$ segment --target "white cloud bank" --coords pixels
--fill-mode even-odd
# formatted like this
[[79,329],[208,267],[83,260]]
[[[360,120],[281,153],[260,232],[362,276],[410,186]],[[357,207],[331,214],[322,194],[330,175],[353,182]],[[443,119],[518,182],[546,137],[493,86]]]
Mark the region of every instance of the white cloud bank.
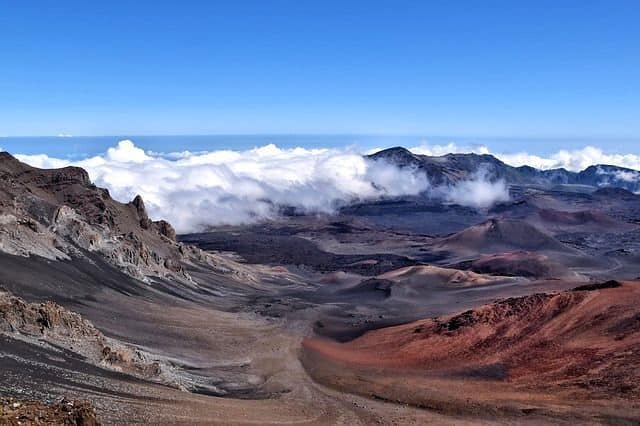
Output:
[[490,181],[490,170],[486,167],[480,167],[472,177],[471,179],[462,181],[456,185],[436,188],[433,189],[441,198],[451,203],[478,208],[487,208],[499,202],[504,202],[509,200],[509,194],[507,185],[504,180]]
[[[277,216],[280,206],[292,206],[309,213],[332,213],[339,206],[352,201],[377,199],[385,196],[414,195],[426,191],[449,202],[479,208],[487,207],[497,202],[508,200],[507,187],[503,181],[489,182],[487,170],[481,169],[470,179],[448,187],[431,187],[424,174],[364,158],[360,153],[351,150],[294,148],[284,149],[269,145],[245,151],[224,150],[193,153],[189,151],[165,154],[146,151],[125,139],[104,154],[76,161],[53,158],[46,155],[15,155],[19,159],[36,167],[53,168],[74,165],[85,168],[96,185],[108,188],[115,200],[126,202],[141,194],[152,218],[169,220],[181,233],[201,230],[210,225],[246,223]],[[528,154],[494,155],[511,165],[528,165],[545,169],[561,167],[576,171],[593,164],[605,163],[640,169],[640,157],[633,155],[611,155],[591,146],[578,151],[561,151],[546,158]],[[466,148],[451,144],[411,148],[414,153],[434,155],[456,152],[490,153],[487,147],[480,146]]]
[[452,143],[445,145],[421,145],[410,149],[413,153],[418,154],[437,156],[449,153],[464,153],[491,154],[508,164],[516,167],[526,165],[543,170],[561,168],[575,172],[579,172],[592,165],[602,164],[623,167],[640,170],[640,155],[630,154],[616,154],[606,153],[598,147],[589,146],[575,150],[561,150],[546,157],[530,154],[525,152],[515,153],[495,153],[490,151],[488,147],[482,145],[476,146],[461,146]]
[[427,189],[429,185],[424,174],[363,158],[359,153],[342,150],[312,149],[295,148],[286,150],[270,145],[246,151],[218,151],[202,153],[183,153],[162,154],[146,152],[126,139],[110,149],[103,155],[73,162],[49,157],[45,155],[15,155],[21,160],[37,167],[60,167],[72,164],[86,169],[94,183],[109,189],[113,197],[120,201],[128,201],[138,194],[142,196],[152,218],[163,218],[172,223],[180,233],[204,229],[208,225],[244,223],[276,216],[280,206],[293,206],[305,212],[333,212],[340,205],[351,201],[380,198],[384,196],[415,195]]

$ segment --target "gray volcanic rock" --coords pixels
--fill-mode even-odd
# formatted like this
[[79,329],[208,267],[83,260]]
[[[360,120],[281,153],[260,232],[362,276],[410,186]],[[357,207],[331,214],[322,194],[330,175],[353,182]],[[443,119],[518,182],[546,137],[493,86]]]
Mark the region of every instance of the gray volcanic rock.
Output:
[[168,238],[169,240],[173,241],[177,241],[177,235],[175,230],[171,224],[164,220],[159,220],[158,221],[154,221],[151,225],[159,234],[164,236]]
[[140,226],[144,229],[148,229],[152,222],[151,221],[148,216],[144,202],[140,195],[136,195],[135,199],[129,204],[134,207],[139,219]]
[[37,303],[27,303],[19,298],[0,290],[0,333],[11,337],[43,342],[70,350],[81,355],[94,364],[146,378],[152,378],[160,375],[161,369],[158,363],[147,361],[145,355],[134,349],[112,339],[106,337],[87,320],[76,313],[72,312],[53,302]]
[[25,256],[36,255],[53,260],[83,257],[83,251],[97,252],[114,265],[134,277],[146,281],[148,276],[172,277],[189,280],[189,276],[183,271],[182,264],[195,248],[186,248],[176,242],[176,233],[172,226],[163,220],[155,222],[149,219],[143,200],[137,195],[132,202],[124,204],[112,199],[108,191],[92,184],[86,171],[75,166],[49,170],[34,168],[19,161],[4,151],[0,155],[0,178],[4,184],[0,188],[0,250],[12,254]]

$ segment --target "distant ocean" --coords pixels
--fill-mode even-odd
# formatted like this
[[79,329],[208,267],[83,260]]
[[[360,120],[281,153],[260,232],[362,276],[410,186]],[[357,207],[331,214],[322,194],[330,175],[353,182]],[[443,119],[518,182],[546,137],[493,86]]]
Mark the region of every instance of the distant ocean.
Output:
[[363,152],[375,148],[385,148],[395,146],[414,147],[422,145],[446,145],[452,143],[460,147],[488,146],[492,152],[512,153],[525,151],[531,153],[541,155],[552,153],[562,149],[578,149],[588,145],[597,146],[606,151],[629,152],[638,153],[638,140],[626,139],[615,139],[611,140],[575,138],[561,139],[517,138],[485,138],[425,136],[365,135],[191,135],[157,136],[146,135],[130,136],[55,136],[33,137],[0,137],[0,148],[13,153],[28,154],[45,154],[59,158],[78,159],[104,153],[108,148],[116,145],[119,140],[129,139],[143,149],[163,153],[184,151],[245,150],[270,144],[274,144],[281,148],[337,148],[352,147]]
[[165,153],[189,150],[193,152],[229,149],[230,150],[246,150],[270,144],[274,144],[282,148],[302,147],[307,148],[334,148],[351,146],[363,150],[377,147],[404,146],[416,146],[424,143],[425,138],[414,136],[378,136],[356,135],[192,135],[157,136],[144,135],[132,136],[123,135],[121,136],[55,136],[33,137],[0,137],[0,148],[9,152],[25,154],[45,154],[59,158],[81,158],[103,153],[110,147],[115,146],[119,140],[130,139],[138,146],[146,150]]

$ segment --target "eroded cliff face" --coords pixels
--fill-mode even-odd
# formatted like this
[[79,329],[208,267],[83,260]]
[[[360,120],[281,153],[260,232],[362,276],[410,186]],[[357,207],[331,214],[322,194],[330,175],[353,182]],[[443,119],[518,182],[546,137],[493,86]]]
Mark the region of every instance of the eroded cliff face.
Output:
[[75,167],[48,170],[35,168],[22,163],[7,153],[1,152],[0,160],[0,251],[15,255],[26,256],[36,255],[52,260],[67,260],[86,257],[88,252],[97,252],[109,262],[131,276],[144,281],[154,276],[189,281],[190,277],[183,269],[184,262],[206,260],[206,255],[197,249],[177,243],[175,229],[165,221],[153,221],[148,217],[142,197],[136,196],[130,203],[124,204],[112,199],[108,191],[92,184],[86,171]]

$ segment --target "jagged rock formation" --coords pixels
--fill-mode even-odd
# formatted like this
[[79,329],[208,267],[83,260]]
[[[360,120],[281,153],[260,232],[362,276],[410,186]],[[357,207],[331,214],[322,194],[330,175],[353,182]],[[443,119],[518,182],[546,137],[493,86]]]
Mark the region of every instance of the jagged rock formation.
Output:
[[146,378],[158,377],[161,373],[160,365],[156,362],[148,361],[143,353],[112,339],[105,337],[91,322],[53,302],[35,303],[27,303],[21,299],[6,292],[0,290],[0,333],[14,338],[45,342],[78,353],[94,364]]
[[0,189],[0,251],[23,256],[36,255],[54,260],[82,257],[88,252],[97,252],[111,263],[135,278],[146,280],[148,276],[172,277],[179,279],[190,279],[181,265],[189,255],[203,257],[197,249],[183,246],[176,242],[176,232],[167,221],[153,221],[148,217],[143,200],[137,195],[131,203],[123,204],[112,199],[108,191],[92,184],[86,171],[76,166],[50,170],[34,168],[19,161],[6,152],[0,152],[0,179],[3,183]]

